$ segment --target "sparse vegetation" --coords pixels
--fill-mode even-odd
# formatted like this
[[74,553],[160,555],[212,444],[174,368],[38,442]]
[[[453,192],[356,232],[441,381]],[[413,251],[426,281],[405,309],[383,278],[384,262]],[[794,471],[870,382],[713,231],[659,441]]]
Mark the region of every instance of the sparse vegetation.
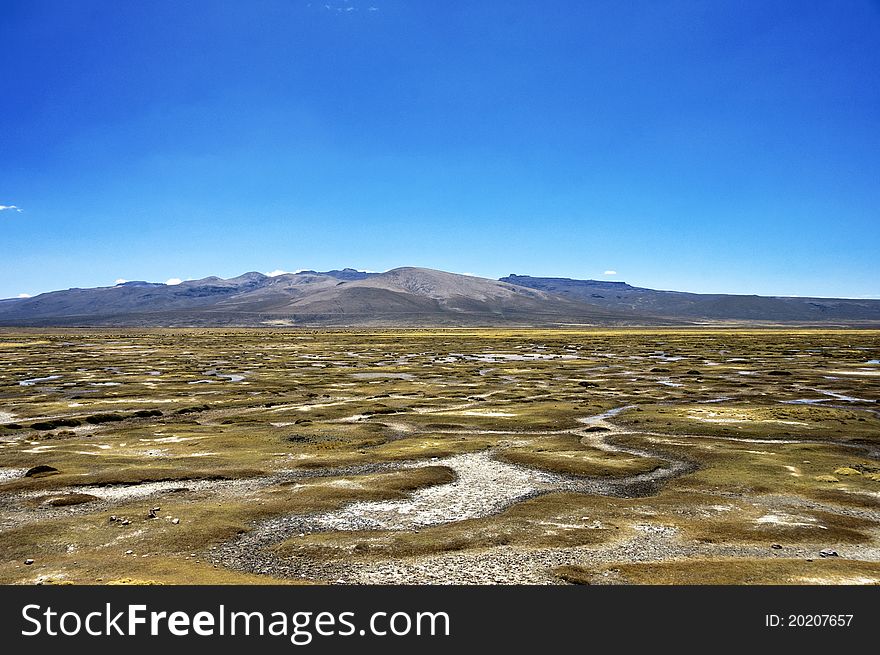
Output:
[[[347,581],[464,581],[630,583],[705,582],[735,583],[879,581],[880,414],[876,373],[880,334],[874,331],[613,329],[581,330],[43,330],[0,331],[0,498],[0,582],[97,583]],[[370,511],[405,512],[420,493],[454,494],[459,456],[545,482],[493,510],[499,483],[487,478],[464,520],[441,512],[415,527],[371,529]],[[832,562],[816,555],[824,547],[841,551]]]

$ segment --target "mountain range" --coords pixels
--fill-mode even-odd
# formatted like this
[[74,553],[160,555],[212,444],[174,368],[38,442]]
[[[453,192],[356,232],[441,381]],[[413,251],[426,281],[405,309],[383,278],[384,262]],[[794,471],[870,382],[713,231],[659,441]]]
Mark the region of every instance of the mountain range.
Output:
[[584,325],[683,325],[710,322],[761,323],[880,324],[880,301],[688,293],[635,287],[619,282],[511,275],[498,280],[405,266],[380,273],[368,273],[348,268],[321,272],[307,271],[270,276],[253,271],[227,280],[214,276],[173,285],[141,281],[125,282],[109,287],[55,291],[28,298],[0,300],[0,326],[206,326],[561,326]]

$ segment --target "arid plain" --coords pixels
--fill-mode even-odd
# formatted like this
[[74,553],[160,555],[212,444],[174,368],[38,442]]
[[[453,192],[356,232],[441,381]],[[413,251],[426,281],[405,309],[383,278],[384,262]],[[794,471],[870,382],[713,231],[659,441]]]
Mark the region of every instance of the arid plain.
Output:
[[441,330],[7,329],[0,331],[0,583],[122,583],[619,583],[826,584],[880,583],[880,330],[654,328],[577,330],[445,329]]

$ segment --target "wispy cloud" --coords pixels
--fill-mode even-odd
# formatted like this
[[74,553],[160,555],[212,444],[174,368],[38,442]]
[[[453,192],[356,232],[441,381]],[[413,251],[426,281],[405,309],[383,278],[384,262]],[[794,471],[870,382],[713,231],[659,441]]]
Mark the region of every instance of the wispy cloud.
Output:
[[175,286],[173,285],[178,285],[182,283],[182,280],[179,278],[169,278],[165,283],[166,285]]
[[[356,12],[360,10],[358,6],[353,4],[351,0],[344,0],[343,2],[327,3],[322,4],[323,9],[329,12],[342,13],[347,13]],[[369,12],[375,12],[379,11],[379,8],[373,5],[371,5],[365,9]],[[311,8],[314,4],[308,3],[306,8]]]
[[15,205],[0,205],[0,211],[4,211],[9,210],[14,211],[18,213],[22,213],[24,210]]
[[290,274],[294,272],[287,271],[280,269],[275,269],[275,270],[268,272],[265,273],[266,276],[271,277],[276,277],[281,275]]
[[21,293],[17,295],[17,298],[22,299],[28,298],[32,297],[31,294],[23,293]]
[[603,274],[607,276],[610,276],[617,275],[617,271],[613,270],[605,270]]

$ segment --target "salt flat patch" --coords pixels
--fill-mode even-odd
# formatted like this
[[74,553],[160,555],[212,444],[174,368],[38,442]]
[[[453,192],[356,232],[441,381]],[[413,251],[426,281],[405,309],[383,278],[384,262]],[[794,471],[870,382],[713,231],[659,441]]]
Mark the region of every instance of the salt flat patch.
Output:
[[350,416],[341,418],[331,422],[344,423],[353,423],[358,422],[364,419],[369,418],[370,415],[364,414],[355,414]]
[[24,476],[28,469],[24,468],[0,467],[0,482],[4,482],[10,480],[20,478]]
[[858,398],[839,393],[834,391],[811,388],[812,390],[825,395],[830,396],[835,399],[848,402],[861,402],[870,403],[877,402],[874,400]]
[[390,501],[369,501],[357,502],[340,509],[316,516],[309,522],[319,529],[338,530],[354,530],[373,529],[404,530],[492,515],[509,505],[536,492],[564,486],[564,479],[552,474],[507,464],[492,459],[487,452],[458,455],[429,462],[422,462],[406,467],[444,466],[452,469],[458,477],[455,481],[418,490],[407,499]]
[[465,410],[467,411],[453,412],[440,412],[443,413],[448,413],[469,416],[492,417],[499,417],[508,418],[517,416],[516,413],[488,410]]
[[768,524],[792,527],[807,527],[823,529],[828,528],[817,524],[815,519],[811,517],[803,517],[779,513],[781,514],[766,514],[756,519],[754,523],[761,524]]
[[270,409],[269,411],[275,413],[286,411],[290,409],[306,412],[313,411],[311,410],[335,406],[351,402],[355,399],[346,400],[333,402],[298,405],[289,405]]
[[54,449],[57,447],[54,445],[40,445],[28,449],[24,449],[20,452],[29,453],[34,453],[36,454],[49,451]]
[[165,436],[149,439],[151,438],[141,438],[137,440],[143,442],[166,443],[179,443],[192,440],[198,437],[183,437],[177,436],[171,435],[173,436]]
[[0,423],[11,422],[17,417],[13,413],[5,411],[0,411]]
[[858,370],[829,370],[825,372],[837,375],[862,376],[880,376],[880,370],[873,370],[862,369]]
[[623,411],[634,407],[634,405],[628,405],[626,406],[617,407],[598,414],[577,419],[578,422],[590,425],[594,425],[617,415]]
[[746,423],[765,423],[808,426],[807,422],[799,421],[776,419],[764,419],[752,417],[746,414],[731,411],[729,412],[711,411],[707,410],[697,410],[686,415],[687,419],[703,422],[721,424]]
[[167,449],[149,449],[151,450],[137,451],[132,451],[132,454],[137,455],[142,455],[146,457],[165,458],[171,456]]
[[32,378],[26,379],[19,381],[19,386],[32,386],[38,383],[45,382],[61,378],[61,375],[51,375],[49,376]]

